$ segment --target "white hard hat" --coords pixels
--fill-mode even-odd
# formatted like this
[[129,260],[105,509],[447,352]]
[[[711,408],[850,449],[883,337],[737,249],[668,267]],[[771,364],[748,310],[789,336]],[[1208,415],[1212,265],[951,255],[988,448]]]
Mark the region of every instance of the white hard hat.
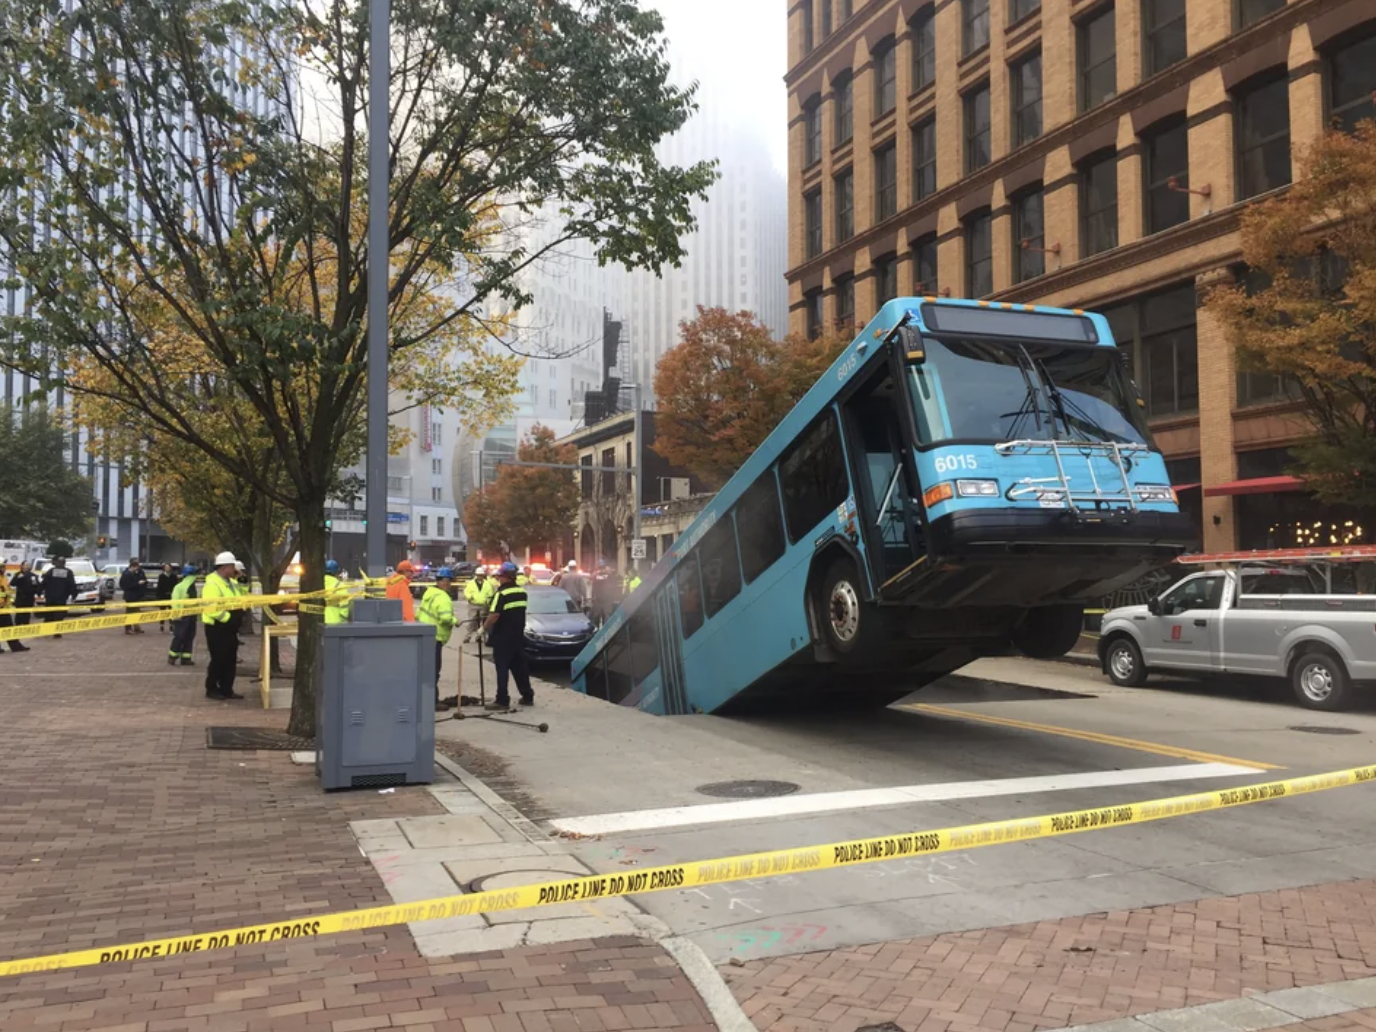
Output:
[[238,561],[232,552],[228,551],[220,552],[215,558],[214,565],[217,567],[228,565],[237,565]]
[[567,564],[566,569],[571,570],[576,569],[578,565],[576,561],[571,559]]
[[484,565],[480,565],[474,570],[475,575],[487,575],[488,571],[487,567]]

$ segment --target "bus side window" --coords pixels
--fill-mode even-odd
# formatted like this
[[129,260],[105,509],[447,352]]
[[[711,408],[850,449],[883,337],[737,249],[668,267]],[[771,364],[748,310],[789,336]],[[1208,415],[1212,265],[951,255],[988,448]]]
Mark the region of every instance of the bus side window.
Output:
[[744,579],[747,584],[752,582],[783,554],[785,546],[778,490],[774,472],[769,470],[744,492],[736,510],[736,520]]
[[720,519],[705,533],[697,550],[700,558],[705,612],[708,617],[713,616],[740,593],[741,577],[733,521],[729,515]]
[[805,431],[779,461],[779,470],[789,542],[795,543],[811,531],[827,516],[845,501],[849,493],[849,482],[845,467],[840,436],[834,411],[828,410],[821,418]]
[[585,682],[585,691],[588,696],[606,700],[608,696],[605,674],[605,648],[589,663],[584,672]]
[[618,705],[629,695],[633,688],[632,669],[632,651],[630,645],[629,627],[624,626],[616,633],[604,651],[606,669],[607,701]]
[[637,686],[659,666],[659,657],[655,622],[656,618],[656,606],[651,602],[643,602],[630,620],[630,634],[632,658],[632,681]]
[[683,637],[687,640],[701,627],[704,621],[697,555],[695,551],[682,560],[675,574],[679,600],[679,605]]

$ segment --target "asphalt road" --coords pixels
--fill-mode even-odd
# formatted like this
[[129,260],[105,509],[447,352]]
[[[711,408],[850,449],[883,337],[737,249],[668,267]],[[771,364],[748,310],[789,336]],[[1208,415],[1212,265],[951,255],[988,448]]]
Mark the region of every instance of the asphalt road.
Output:
[[[1376,761],[1376,705],[1344,714],[1318,714],[1292,705],[1283,685],[1156,680],[1143,689],[1113,688],[1092,666],[986,659],[884,711],[842,717],[786,713],[743,719],[709,717],[653,718],[545,685],[539,689],[538,717],[552,726],[546,735],[481,721],[441,724],[439,734],[468,740],[507,761],[502,784],[528,816],[574,839],[574,849],[593,869],[620,873],[653,865],[1132,802],[1349,767]],[[715,960],[754,958],[979,927],[1376,875],[1376,786],[1363,786],[1214,813],[1054,839],[639,897],[638,904],[695,941]],[[773,780],[785,794],[731,800],[703,792],[708,785]]]

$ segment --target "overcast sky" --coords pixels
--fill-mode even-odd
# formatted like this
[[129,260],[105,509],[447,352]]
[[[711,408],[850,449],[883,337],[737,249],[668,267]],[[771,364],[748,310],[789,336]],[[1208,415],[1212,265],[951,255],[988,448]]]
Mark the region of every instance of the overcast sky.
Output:
[[752,126],[767,145],[774,164],[781,175],[787,174],[786,139],[786,93],[783,83],[786,61],[786,0],[640,0],[643,7],[657,9],[663,16],[677,67],[675,78],[698,79],[703,88],[730,99],[731,113],[744,124]]

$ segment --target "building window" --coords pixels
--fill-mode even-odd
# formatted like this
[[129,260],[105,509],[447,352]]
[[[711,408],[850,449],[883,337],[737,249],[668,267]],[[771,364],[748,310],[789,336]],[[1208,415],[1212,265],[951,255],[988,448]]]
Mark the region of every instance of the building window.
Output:
[[853,171],[849,169],[834,179],[834,192],[836,216],[836,240],[838,244],[850,238],[854,233],[854,208]]
[[443,501],[443,491],[442,487],[432,487],[432,501]]
[[1372,99],[1376,91],[1376,33],[1332,52],[1329,59],[1330,83],[1329,96],[1331,125],[1346,132],[1353,132],[1359,120],[1376,118],[1376,100]]
[[806,256],[811,259],[822,253],[822,199],[820,190],[814,190],[805,196]]
[[1144,45],[1147,74],[1154,75],[1187,57],[1186,20],[1185,0],[1143,0],[1142,11]]
[[602,449],[601,456],[601,465],[605,468],[601,469],[601,495],[608,499],[616,494],[616,474],[614,470],[616,463],[616,455],[615,448]]
[[894,110],[896,106],[896,53],[892,38],[883,41],[874,49],[872,58],[875,78],[875,118],[880,117]]
[[553,408],[557,407],[557,390],[552,388],[549,391],[549,406]]
[[935,118],[928,118],[912,130],[913,149],[914,201],[919,201],[933,194],[937,190]]
[[850,140],[853,135],[853,80],[848,72],[837,77],[833,87],[834,109],[834,145],[838,146]]
[[1288,95],[1288,79],[1283,75],[1244,86],[1236,96],[1236,131],[1238,162],[1238,199],[1242,200],[1281,186],[1291,182],[1290,137]]
[[594,475],[592,470],[593,456],[589,454],[580,457],[580,465],[587,468],[580,470],[580,481],[581,497],[585,500],[593,499],[594,489]]
[[1246,28],[1270,14],[1283,8],[1288,0],[1237,0],[1238,28]]
[[987,165],[991,159],[990,148],[990,87],[986,83],[964,95],[965,149],[965,167],[967,172],[972,172]]
[[822,327],[822,308],[823,298],[820,290],[814,290],[805,295],[805,312],[806,332],[808,339],[816,339],[820,334]]
[[[1142,134],[1147,185],[1146,196],[1146,228],[1148,233],[1156,233],[1189,220],[1189,194],[1183,191],[1189,186],[1188,165],[1188,142],[1187,123],[1183,117],[1151,128]],[[1172,179],[1177,188],[1171,188]]]
[[433,447],[442,444],[442,439],[443,423],[440,421],[431,421],[431,443]]
[[815,46],[815,39],[812,0],[803,0],[800,11],[803,22],[803,46],[804,54],[811,53]]
[[891,143],[875,153],[875,190],[876,222],[881,222],[897,213],[897,173],[896,146]]
[[898,293],[897,278],[897,265],[896,256],[889,255],[878,259],[874,263],[874,270],[876,286],[876,306],[882,305],[897,297]]
[[1013,109],[1012,128],[1014,146],[1020,146],[1040,136],[1042,132],[1042,64],[1040,50],[1010,66],[1011,93]]
[[1015,23],[1030,15],[1041,8],[1041,0],[1010,0],[1009,7],[1009,23]]
[[821,38],[824,39],[830,35],[833,29],[832,22],[832,9],[831,4],[832,0],[821,0]]
[[445,516],[438,516],[436,519],[436,533],[437,537],[444,537],[445,533]]
[[1015,197],[1013,203],[1014,231],[1014,258],[1015,280],[1019,282],[1045,274],[1044,194],[1039,187]]
[[1237,405],[1242,406],[1292,401],[1299,400],[1302,396],[1298,384],[1292,378],[1265,373],[1244,370],[1237,373]]
[[820,100],[814,97],[808,101],[804,108],[805,148],[805,164],[810,165],[820,160],[822,148],[822,117]]
[[912,71],[912,90],[917,91],[935,82],[935,57],[936,43],[934,18],[935,4],[929,4],[918,11],[910,24],[913,60]]
[[422,536],[428,536],[428,516],[422,515],[419,519],[419,534]]
[[1116,247],[1118,240],[1117,183],[1117,154],[1111,151],[1090,158],[1080,168],[1080,201],[1083,244],[1082,250],[1085,257]]
[[1197,411],[1199,401],[1196,333],[1196,300],[1193,284],[1186,284],[1163,292],[1136,299],[1122,306],[1104,311],[1120,348],[1127,354],[1134,377],[1142,392],[1148,417],[1159,417]]
[[968,56],[988,45],[990,32],[989,0],[961,0],[963,30],[962,39],[962,56]]
[[442,459],[436,458],[432,460],[432,474],[437,475],[442,475]]
[[965,223],[966,272],[966,297],[978,298],[993,292],[992,263],[992,229],[990,213],[986,210],[970,216]]
[[931,234],[913,243],[914,294],[921,296],[937,296],[939,292],[937,257],[937,243],[935,234]]
[[1116,63],[1114,9],[1110,4],[1077,23],[1079,70],[1079,106],[1081,111],[1087,111],[1115,95],[1116,91]]
[[853,278],[848,276],[836,281],[835,285],[836,307],[836,322],[839,327],[848,328],[853,325],[855,316],[855,287]]

